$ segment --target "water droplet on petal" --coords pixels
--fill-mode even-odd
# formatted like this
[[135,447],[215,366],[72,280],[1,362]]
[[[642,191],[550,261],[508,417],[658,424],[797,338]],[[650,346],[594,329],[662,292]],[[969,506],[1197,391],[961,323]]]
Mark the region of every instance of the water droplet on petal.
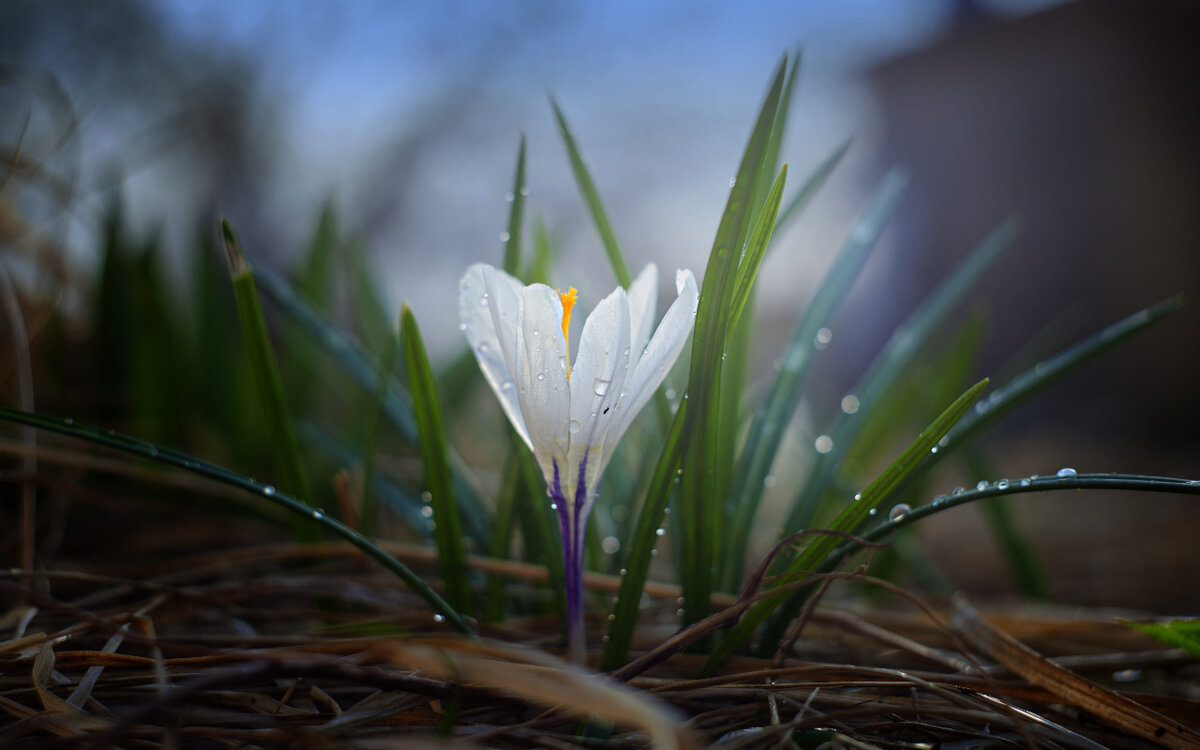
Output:
[[1069,467],[1065,467],[1058,470],[1056,473],[1057,478],[1064,479],[1076,478],[1078,475],[1075,469]]
[[486,355],[490,350],[490,346],[486,343],[480,343],[477,348],[478,353],[482,355]]
[[536,377],[536,379],[540,381],[544,381],[546,377],[546,373],[543,371],[544,372],[539,372]]
[[572,419],[569,423],[569,432],[572,434],[578,433],[581,429],[581,425],[579,421]]
[[489,303],[488,299],[488,295],[485,293],[479,297],[478,305],[482,307],[486,307]]
[[596,378],[593,384],[593,390],[596,395],[600,396],[604,396],[607,392],[610,382],[608,379]]
[[902,519],[911,512],[911,508],[908,504],[903,503],[893,506],[889,513],[889,521],[894,522],[898,521]]
[[513,387],[513,382],[510,380],[504,380],[500,386],[501,390],[511,390]]

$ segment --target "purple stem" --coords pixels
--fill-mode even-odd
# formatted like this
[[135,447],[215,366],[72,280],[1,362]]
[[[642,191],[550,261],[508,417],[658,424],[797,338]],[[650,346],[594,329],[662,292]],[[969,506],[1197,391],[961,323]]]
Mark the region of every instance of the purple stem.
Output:
[[561,487],[557,462],[554,462],[554,479],[551,495],[558,514],[563,547],[567,618],[568,653],[572,662],[586,666],[586,645],[583,600],[584,532],[587,520],[583,512],[586,504],[587,490],[585,478],[586,456],[580,466],[574,498],[574,508],[570,509]]

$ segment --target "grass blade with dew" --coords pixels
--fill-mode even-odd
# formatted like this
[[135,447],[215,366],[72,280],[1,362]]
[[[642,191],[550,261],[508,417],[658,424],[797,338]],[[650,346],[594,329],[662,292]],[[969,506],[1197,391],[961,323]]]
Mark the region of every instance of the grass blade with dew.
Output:
[[[284,279],[264,268],[256,273],[256,282],[263,291],[276,302],[283,312],[326,350],[338,365],[366,392],[373,393],[376,389],[380,363],[346,334],[312,308]],[[465,532],[484,549],[490,536],[488,528],[488,514],[473,487],[464,480],[461,460],[451,451],[450,457],[454,478],[454,492],[463,511]],[[408,399],[403,388],[393,380],[390,384],[382,406],[383,413],[400,431],[405,440],[414,445],[418,442],[416,422]]]
[[762,159],[762,168],[756,181],[753,203],[753,215],[758,216],[766,203],[772,186],[772,178],[781,168],[779,156],[786,131],[791,105],[791,100],[798,78],[798,73],[801,61],[801,51],[797,50],[794,54],[784,82],[771,131]]
[[[246,261],[232,226],[226,218],[221,220],[222,235],[231,271],[240,323],[254,379],[258,387],[260,402],[270,434],[275,443],[274,454],[279,477],[288,491],[306,499],[312,497],[311,487],[300,453],[280,374],[269,340],[255,285],[254,275]],[[298,516],[294,519],[293,530],[298,541],[313,542],[321,538],[312,524]]]
[[179,469],[244,490],[299,516],[303,516],[324,529],[354,545],[403,580],[414,592],[420,596],[458,632],[473,638],[475,634],[455,609],[409,568],[381,548],[368,538],[340,521],[273,487],[198,458],[111,431],[77,424],[70,421],[0,407],[0,419],[31,426],[138,456],[163,465]]
[[769,474],[787,427],[799,402],[805,381],[816,352],[825,347],[823,337],[834,311],[863,266],[895,209],[907,181],[899,172],[892,172],[887,175],[818,289],[806,313],[780,355],[780,366],[764,400],[754,415],[734,476],[735,481],[731,491],[733,514],[727,538],[725,559],[727,563],[722,588],[733,592],[739,585],[739,575],[730,571],[735,567],[740,573],[740,551],[745,548],[762,495],[765,480]]
[[512,191],[509,195],[510,209],[508,227],[503,237],[504,245],[504,256],[503,267],[506,272],[520,279],[521,257],[521,244],[525,199],[527,191],[525,180],[526,162],[526,140],[523,133],[520,139]]
[[1013,480],[1003,480],[982,483],[974,489],[962,491],[957,490],[950,495],[939,495],[927,504],[890,513],[888,518],[870,529],[860,532],[853,540],[838,540],[840,544],[817,569],[818,573],[832,571],[849,555],[862,548],[863,542],[876,542],[885,539],[898,529],[938,513],[973,502],[1037,492],[1092,490],[1123,491],[1142,491],[1159,493],[1200,495],[1200,480],[1133,474],[1099,473],[1077,473],[1073,469],[1065,468],[1050,476],[1034,476]]
[[[962,394],[931,423],[862,491],[841,511],[827,528],[836,531],[853,533],[876,512],[879,504],[891,494],[920,463],[941,438],[969,411],[987,385],[984,379]],[[754,606],[725,637],[711,655],[705,667],[705,673],[711,672],[723,662],[753,634],[764,621],[771,619],[757,650],[760,654],[773,652],[794,614],[803,604],[812,589],[802,589],[794,592],[782,592],[766,598]],[[831,535],[815,536],[787,567],[787,573],[815,570],[837,546],[840,537]]]
[[1107,327],[1093,336],[1047,359],[1041,361],[990,394],[987,400],[976,404],[974,411],[950,432],[939,446],[938,458],[942,457],[983,429],[990,425],[1035,394],[1105,351],[1182,307],[1182,298],[1177,296],[1141,310]]
[[593,179],[583,159],[573,135],[557,102],[551,97],[550,101],[558,127],[568,154],[574,176],[601,239],[602,244],[619,285],[627,289],[632,280],[627,264],[624,258]]
[[759,212],[756,224],[747,241],[743,258],[737,269],[729,310],[729,328],[735,327],[749,298],[758,271],[773,233],[788,169],[786,163],[781,169]]
[[420,452],[425,466],[426,485],[430,494],[429,504],[432,509],[439,563],[448,601],[459,611],[468,614],[472,611],[469,571],[459,512],[454,498],[453,483],[447,457],[447,443],[443,426],[439,398],[430,364],[411,308],[406,303],[401,312],[400,339],[409,379],[418,428]]
[[[786,56],[778,65],[744,151],[715,238],[703,278],[695,324],[688,387],[689,407],[684,425],[681,488],[679,497],[681,580],[684,599],[684,625],[706,618],[722,551],[720,533],[725,524],[724,509],[719,484],[723,462],[733,461],[731,456],[720,453],[722,423],[720,386],[723,361],[730,329],[729,311],[746,236],[751,226],[754,191],[776,115],[787,68]],[[725,397],[740,398],[740,392]]]
[[980,278],[1012,243],[1020,231],[1016,221],[1010,218],[992,232],[951,274],[895,331],[850,393],[855,402],[851,410],[841,409],[824,434],[831,438],[832,448],[824,453],[818,453],[787,518],[784,528],[793,530],[809,526],[834,477],[835,469],[841,462],[861,429],[865,415],[875,406],[912,360],[916,353]]
[[611,617],[601,664],[601,671],[610,672],[625,664],[638,616],[643,591],[668,502],[675,486],[682,453],[681,437],[686,417],[687,401],[681,401],[666,439],[639,514],[636,527],[624,546],[625,551],[621,572],[621,582]]

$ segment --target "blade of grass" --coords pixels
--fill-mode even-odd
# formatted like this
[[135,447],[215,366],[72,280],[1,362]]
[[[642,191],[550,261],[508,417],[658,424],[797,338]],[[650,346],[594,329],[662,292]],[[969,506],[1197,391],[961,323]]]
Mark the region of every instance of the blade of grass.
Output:
[[455,502],[451,473],[447,460],[446,440],[442,421],[439,397],[417,323],[410,307],[406,303],[401,312],[400,338],[413,398],[414,410],[418,426],[420,452],[425,466],[426,484],[431,495],[428,502],[432,508],[439,564],[448,600],[456,610],[469,615],[472,611],[469,575],[458,507]]
[[504,239],[504,258],[503,267],[506,272],[519,278],[521,263],[521,243],[523,214],[527,190],[525,185],[526,141],[524,134],[522,134],[519,145],[516,168],[512,191],[509,197],[511,203],[508,226]]
[[835,468],[841,463],[863,424],[865,415],[873,409],[883,395],[894,383],[929,337],[1017,236],[1020,228],[1015,220],[1009,219],[991,233],[925,301],[898,327],[851,392],[857,400],[857,408],[850,412],[841,409],[824,433],[832,438],[832,449],[826,453],[817,455],[787,518],[785,529],[794,530],[808,526],[833,479]]
[[[720,464],[733,458],[720,454],[721,374],[729,330],[728,312],[745,238],[753,219],[751,213],[754,190],[776,114],[787,67],[786,57],[778,66],[739,165],[705,271],[696,318],[688,390],[690,405],[684,427],[684,461],[679,504],[683,529],[680,539],[685,625],[707,617],[721,550],[720,531],[724,524],[724,508],[719,493]],[[735,399],[742,394],[727,394]]]
[[601,671],[610,672],[625,664],[637,619],[642,595],[655,548],[669,499],[676,484],[678,468],[682,453],[681,437],[686,415],[687,401],[682,401],[666,439],[638,517],[636,528],[623,546],[625,551],[622,562],[621,583],[612,612],[601,665]]
[[[516,451],[522,449],[520,445],[510,443],[501,485],[493,515],[493,532],[488,552],[493,559],[506,560],[511,559],[511,542],[516,522],[518,494],[523,488]],[[499,622],[506,617],[507,577],[496,573],[487,575],[483,619],[488,622]]]
[[[296,323],[324,349],[352,380],[368,393],[375,392],[380,364],[377,359],[368,353],[345,333],[315,311],[299,296],[287,282],[267,269],[259,269],[255,279],[260,288],[277,303],[284,313]],[[486,547],[490,534],[488,530],[488,514],[473,487],[463,479],[462,461],[450,450],[450,459],[454,477],[454,492],[463,511],[465,528],[470,538],[482,548]],[[382,405],[383,413],[399,430],[404,439],[413,445],[417,443],[417,427],[406,391],[393,378]]]
[[577,184],[598,232],[604,249],[619,285],[627,289],[632,280],[627,264],[624,258],[593,179],[582,157],[574,137],[557,102],[551,96],[550,101],[560,133],[563,139]]
[[734,474],[735,482],[731,490],[734,512],[725,548],[726,570],[723,586],[726,590],[737,590],[739,576],[731,571],[736,567],[732,561],[741,559],[740,551],[745,548],[762,494],[763,483],[770,472],[787,426],[798,404],[808,372],[816,354],[825,345],[818,341],[818,334],[826,328],[835,308],[845,294],[876,244],[902,193],[907,179],[893,171],[884,180],[821,284],[810,306],[780,356],[780,366],[764,400],[756,412]]
[[366,537],[338,520],[275,488],[192,456],[111,431],[78,424],[70,421],[0,407],[0,419],[35,427],[142,457],[153,462],[179,469],[244,490],[299,516],[303,516],[333,534],[351,543],[395,574],[460,633],[475,638],[474,632],[450,605],[410,569]]
[[369,535],[374,525],[376,508],[374,486],[374,478],[380,419],[383,411],[382,406],[386,396],[399,353],[399,340],[395,334],[390,334],[385,343],[385,351],[382,353],[375,392],[363,400],[369,400],[362,412],[359,442],[359,459],[362,469],[361,495],[358,499],[358,528]]
[[[831,530],[852,533],[868,519],[882,501],[914,470],[937,443],[971,407],[988,383],[984,379],[960,396],[911,442],[903,452],[828,525]],[[723,662],[755,632],[768,618],[772,618],[757,650],[760,654],[773,652],[794,614],[812,592],[810,588],[793,592],[781,592],[765,598],[751,609],[725,637],[714,650],[705,666],[705,672],[711,672]],[[834,551],[841,537],[822,535],[813,538],[787,567],[788,574],[812,570],[820,566],[827,556]]]
[[[287,490],[305,499],[312,498],[311,486],[299,450],[278,367],[269,340],[255,285],[253,272],[246,262],[232,225],[225,219],[221,220],[222,235],[230,265],[242,334],[248,353],[253,377],[257,385],[268,431],[275,444],[274,454],[279,477]],[[298,541],[309,542],[317,541],[321,538],[312,524],[297,516],[292,527]]]
[[751,295],[751,291],[763,258],[773,235],[788,168],[786,163],[780,170],[776,179],[762,206],[753,230],[750,234],[742,260],[737,269],[729,311],[731,329],[736,326],[744,308]]
[[1058,354],[1041,361],[990,394],[987,400],[976,404],[974,411],[950,432],[939,446],[938,458],[943,458],[946,454],[1001,418],[1030,397],[1110,348],[1182,307],[1182,297],[1173,297],[1137,312],[1107,327],[1098,333]]

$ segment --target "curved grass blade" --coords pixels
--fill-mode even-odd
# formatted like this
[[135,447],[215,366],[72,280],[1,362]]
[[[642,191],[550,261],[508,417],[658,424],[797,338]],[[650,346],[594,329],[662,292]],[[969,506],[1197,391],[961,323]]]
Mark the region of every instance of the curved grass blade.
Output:
[[780,168],[779,156],[786,131],[792,95],[796,86],[801,59],[799,49],[793,56],[781,93],[771,132],[763,156],[763,167],[756,182],[753,203],[753,215],[758,216],[766,203],[772,177]]
[[426,484],[431,495],[429,502],[432,509],[439,563],[448,600],[455,609],[468,615],[472,612],[469,573],[458,508],[455,502],[439,399],[432,372],[416,321],[410,307],[406,304],[402,307],[400,338],[413,397],[414,410],[418,425],[419,445],[426,472]]
[[[258,269],[255,280],[260,288],[296,323],[309,334],[366,393],[374,393],[378,383],[379,361],[300,298],[288,283],[268,269]],[[450,450],[450,458],[454,479],[454,492],[463,511],[465,531],[481,548],[485,548],[490,535],[488,528],[488,514],[473,487],[462,478],[461,460]],[[402,387],[392,380],[382,404],[383,412],[409,443],[416,444],[418,440],[416,422],[409,405],[410,401]]]
[[785,529],[798,529],[808,526],[833,479],[835,468],[842,460],[861,429],[865,416],[895,382],[936,328],[1017,236],[1020,228],[1015,220],[1009,219],[989,235],[967,258],[895,331],[858,383],[850,392],[856,397],[858,405],[856,412],[839,411],[833,423],[824,433],[831,438],[833,447],[829,452],[817,455],[786,521]]
[[576,141],[557,102],[551,97],[550,101],[560,133],[564,142],[576,181],[596,227],[600,235],[601,241],[619,285],[628,289],[632,279],[629,270],[594,182],[578,148]]
[[[682,532],[680,536],[681,578],[684,600],[684,624],[705,619],[722,549],[719,534],[725,523],[720,485],[721,465],[733,458],[720,452],[721,372],[730,328],[729,311],[746,235],[751,225],[754,191],[778,108],[788,62],[785,57],[778,66],[744,152],[706,265],[695,324],[688,390],[690,405],[684,427],[684,454],[680,501]],[[742,394],[726,394],[736,399]]]
[[1016,480],[1000,480],[982,485],[973,490],[957,491],[950,495],[939,495],[930,502],[901,513],[892,513],[887,520],[857,535],[856,539],[842,542],[817,569],[818,573],[832,571],[849,555],[862,548],[863,542],[877,542],[887,538],[896,530],[943,511],[973,502],[1037,492],[1077,490],[1105,490],[1142,491],[1173,494],[1200,495],[1200,480],[1135,474],[1091,473],[1079,474],[1067,468],[1052,476],[1032,476]]
[[[828,526],[831,530],[852,533],[877,511],[879,503],[889,496],[922,461],[932,448],[975,403],[988,381],[984,379],[962,394],[913,440],[903,452],[885,468],[883,472],[848,504]],[[750,610],[715,648],[704,668],[709,673],[722,663],[770,617],[771,621],[759,645],[758,653],[770,653],[775,649],[788,623],[810,593],[811,588],[792,592],[781,592],[766,598]],[[821,565],[837,546],[840,537],[822,535],[814,538],[787,567],[787,573],[813,570]]]
[[836,307],[861,269],[897,204],[907,181],[898,171],[887,175],[820,286],[808,310],[781,354],[779,369],[765,399],[755,414],[737,468],[731,494],[734,510],[723,558],[727,561],[723,589],[737,590],[739,574],[730,572],[735,569],[740,573],[740,551],[744,549],[762,496],[763,483],[773,464],[787,426],[798,404],[809,369],[819,348],[818,335],[827,325]]
[[457,631],[472,638],[477,637],[457,611],[410,569],[363,535],[338,520],[275,488],[200,459],[121,434],[50,417],[0,407],[0,419],[31,426],[136,455],[154,462],[193,473],[244,490],[297,515],[306,517],[326,530],[356,546],[402,580],[421,597]]
[[504,239],[504,256],[503,267],[506,272],[520,279],[521,259],[521,243],[524,207],[527,190],[525,182],[526,148],[526,139],[522,133],[519,144],[517,163],[512,191],[509,198],[511,202],[508,226]]
[[613,609],[601,664],[601,671],[610,672],[624,665],[626,661],[652,556],[668,502],[673,490],[682,453],[681,437],[686,417],[686,401],[682,401],[667,436],[638,517],[637,526],[624,546],[628,550],[623,558],[621,583]]
[[[277,363],[269,340],[255,285],[254,274],[246,262],[232,225],[227,219],[221,219],[221,231],[230,265],[239,318],[253,376],[258,388],[261,403],[269,433],[275,442],[274,456],[279,477],[287,489],[302,498],[312,499],[311,486],[301,458]],[[321,538],[313,525],[297,517],[292,525],[297,541],[314,542]]]

